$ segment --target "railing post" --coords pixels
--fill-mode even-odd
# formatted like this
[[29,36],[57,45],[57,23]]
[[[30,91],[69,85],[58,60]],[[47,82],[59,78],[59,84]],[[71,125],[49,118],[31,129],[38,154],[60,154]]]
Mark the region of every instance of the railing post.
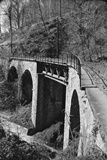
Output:
[[67,65],[68,63],[68,53],[67,55]]
[[75,58],[75,71],[76,69],[76,56]]
[[74,64],[75,63],[74,58],[74,54],[72,57],[73,67],[75,67]]
[[62,65],[63,63],[63,53],[62,55]]
[[73,63],[72,62],[72,54],[71,57],[71,67]]
[[80,88],[81,86],[81,64],[79,60],[79,72],[80,84]]
[[45,54],[45,63],[46,61],[46,52]]
[[75,67],[76,64],[76,60],[75,62],[76,59],[74,55],[74,67],[76,70],[76,65]]
[[52,57],[50,57],[51,59],[51,64],[52,62]]
[[40,62],[41,60],[42,56],[41,58],[41,52],[40,55]]
[[78,72],[78,66],[77,68],[78,62],[78,60],[76,56],[76,69]]
[[59,55],[58,57],[58,66],[59,64]]

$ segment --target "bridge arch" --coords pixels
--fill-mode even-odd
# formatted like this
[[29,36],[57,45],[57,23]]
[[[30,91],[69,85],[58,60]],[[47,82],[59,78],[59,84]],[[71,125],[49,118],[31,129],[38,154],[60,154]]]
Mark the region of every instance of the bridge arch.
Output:
[[72,133],[74,136],[77,135],[78,132],[79,134],[80,128],[80,109],[78,95],[76,89],[74,89],[71,100],[70,116],[70,134],[69,132],[70,136],[70,139],[72,139]]
[[20,99],[21,105],[25,105],[30,103],[31,101],[32,103],[32,96],[33,82],[31,73],[28,69],[26,70],[25,70],[21,77],[21,101]]
[[17,79],[18,79],[17,69],[13,66],[12,65],[8,72],[7,79],[8,82],[13,82]]

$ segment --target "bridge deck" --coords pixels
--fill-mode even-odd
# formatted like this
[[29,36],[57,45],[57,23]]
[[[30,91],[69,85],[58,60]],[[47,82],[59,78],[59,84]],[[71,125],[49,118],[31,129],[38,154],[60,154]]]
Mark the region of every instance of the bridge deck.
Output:
[[96,114],[99,120],[99,121],[103,128],[103,130],[107,137],[107,95],[97,88],[90,77],[83,68],[81,71],[81,73],[82,87],[83,85],[85,89],[86,87],[86,94],[88,98],[89,102]]

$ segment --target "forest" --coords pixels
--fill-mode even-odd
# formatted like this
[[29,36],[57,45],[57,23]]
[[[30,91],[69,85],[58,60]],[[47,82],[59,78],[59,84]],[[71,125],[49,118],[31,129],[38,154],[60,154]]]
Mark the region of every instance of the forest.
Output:
[[102,59],[106,59],[106,52],[107,38],[106,34],[107,30],[107,5],[105,1],[95,0],[91,1],[81,0],[48,0],[44,1],[40,0],[32,0],[28,1],[16,0],[11,1],[5,0],[1,3],[1,12],[2,16],[1,29],[6,33],[1,34],[0,43],[1,41],[0,47],[1,53],[11,51],[12,47],[13,56],[15,54],[27,56],[31,57],[40,54],[44,54],[44,53],[48,56],[52,57],[60,55],[64,55],[72,53],[77,55],[84,61],[88,60],[89,61],[93,61]]

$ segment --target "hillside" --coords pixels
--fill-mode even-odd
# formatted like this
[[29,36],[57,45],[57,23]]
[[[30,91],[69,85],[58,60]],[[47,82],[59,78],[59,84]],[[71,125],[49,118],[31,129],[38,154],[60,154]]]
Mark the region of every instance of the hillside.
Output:
[[[81,57],[81,60],[85,60],[92,61],[98,60],[99,57],[103,59],[107,56],[106,51],[107,53],[107,17],[107,5],[105,2],[101,1],[86,1],[88,2],[77,3],[79,2],[74,3],[74,4],[71,11],[63,16],[63,18],[54,18],[49,21],[45,21],[39,20],[40,23],[34,24],[34,22],[31,26],[27,26],[14,32],[12,35],[13,45],[12,54],[16,56],[25,56],[30,57],[38,55],[43,55],[51,57],[57,57],[58,55],[65,54],[70,54],[72,53],[77,55]],[[6,41],[0,44],[1,48],[0,48],[2,56],[4,57],[5,55],[9,54],[10,48],[10,38],[7,37],[10,35],[6,35]]]

